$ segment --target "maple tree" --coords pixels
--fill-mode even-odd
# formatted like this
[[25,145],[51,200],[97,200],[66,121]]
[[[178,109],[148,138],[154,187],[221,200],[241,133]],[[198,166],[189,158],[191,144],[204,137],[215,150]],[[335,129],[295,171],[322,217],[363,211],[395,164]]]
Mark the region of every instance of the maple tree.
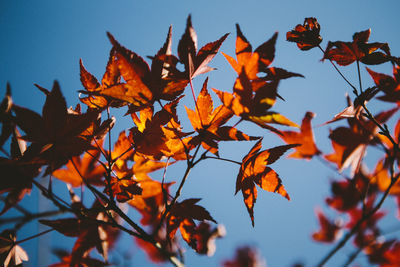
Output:
[[[322,267],[351,239],[355,248],[346,265],[351,264],[359,253],[365,253],[370,263],[386,266],[399,266],[399,239],[382,240],[381,219],[388,215],[380,209],[387,198],[394,197],[400,206],[400,120],[394,121],[399,108],[399,82],[400,58],[391,55],[389,45],[381,42],[368,43],[371,31],[367,30],[355,33],[351,42],[340,41],[328,42],[326,49],[321,48],[320,26],[316,18],[309,18],[286,33],[286,41],[295,42],[302,52],[318,47],[322,52],[322,61],[329,61],[354,94],[348,97],[348,107],[334,116],[324,126],[346,119],[347,125],[334,128],[328,137],[331,141],[333,152],[325,153],[316,146],[311,121],[315,114],[307,110],[300,125],[271,108],[283,98],[277,91],[282,80],[304,76],[272,65],[276,51],[277,33],[254,50],[237,23],[236,32],[235,58],[221,52],[237,74],[231,92],[214,88],[208,89],[209,77],[205,78],[202,87],[196,95],[192,80],[215,69],[209,66],[227,38],[228,33],[198,49],[197,38],[190,15],[186,23],[186,28],[177,46],[177,55],[172,54],[172,26],[168,31],[165,42],[149,63],[136,53],[123,46],[111,33],[106,33],[112,46],[101,83],[85,67],[80,59],[80,78],[83,88],[79,99],[84,107],[68,108],[59,84],[55,81],[51,90],[35,85],[45,96],[41,115],[29,109],[13,103],[11,86],[7,84],[4,98],[0,105],[0,120],[2,127],[0,137],[0,168],[2,175],[0,190],[4,204],[1,215],[12,209],[23,210],[19,203],[35,187],[54,205],[57,210],[35,214],[26,213],[12,221],[16,225],[0,233],[0,257],[6,266],[19,265],[29,257],[23,248],[23,242],[53,231],[65,236],[76,238],[71,251],[56,251],[61,261],[50,266],[106,266],[110,263],[108,255],[122,234],[130,235],[153,262],[169,262],[176,266],[184,266],[184,242],[197,253],[212,256],[215,250],[215,239],[225,236],[225,230],[196,197],[181,199],[181,192],[193,169],[201,162],[211,159],[230,162],[238,168],[235,193],[241,191],[251,224],[255,225],[255,205],[258,195],[257,186],[265,191],[276,193],[291,200],[278,171],[269,167],[288,151],[288,157],[307,160],[317,157],[342,174],[343,179],[331,183],[332,196],[326,198],[327,208],[339,215],[346,215],[347,221],[336,220],[317,208],[316,213],[320,226],[311,236],[315,241],[332,244],[332,250],[317,264]],[[219,142],[256,141],[240,162],[220,156]],[[244,247],[237,250],[236,258],[223,262],[223,266],[252,266],[263,262],[252,247]],[[263,147],[263,136],[254,136],[248,131],[240,130],[239,125],[243,120],[267,130],[266,134],[280,137],[284,142],[267,149]],[[361,83],[360,64],[371,65],[392,64],[393,76],[366,68],[374,85],[365,89]],[[117,140],[112,140],[111,134],[119,120],[111,116],[114,109],[126,109],[126,116],[131,117],[131,127],[120,132]],[[21,226],[32,220],[36,220],[49,229],[20,241],[16,235]],[[353,85],[342,73],[336,65],[347,67],[356,61],[359,86]],[[372,147],[379,147],[381,155],[372,172],[366,169],[366,150]],[[64,200],[52,186],[53,178],[67,184],[70,200]],[[390,106],[374,115],[367,104],[373,100],[383,101]],[[166,169],[181,165],[182,177],[172,181]],[[183,98],[193,99],[193,108],[185,106],[187,114],[177,112]],[[78,197],[77,191],[91,193],[91,204]],[[41,174],[50,177],[47,188],[38,181]],[[92,257],[91,252],[95,247],[102,259]],[[162,179],[156,179],[152,173],[158,171],[163,172]],[[186,116],[191,125],[181,124],[182,116]],[[131,216],[129,210],[136,210],[141,218]],[[212,97],[213,91],[220,104],[216,105]],[[183,93],[190,87],[189,97]],[[388,127],[389,120],[396,126]],[[348,174],[341,171],[350,167]],[[193,131],[183,132],[191,127]]]

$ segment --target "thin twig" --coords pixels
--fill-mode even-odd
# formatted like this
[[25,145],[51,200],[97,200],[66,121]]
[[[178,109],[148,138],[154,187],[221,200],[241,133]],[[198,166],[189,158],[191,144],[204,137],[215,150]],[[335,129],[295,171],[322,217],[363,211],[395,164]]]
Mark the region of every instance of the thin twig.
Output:
[[26,223],[35,219],[43,217],[47,217],[64,213],[66,212],[62,210],[55,210],[53,211],[47,211],[39,213],[33,214],[31,213],[23,216],[19,216],[7,218],[0,219],[0,225],[3,224],[9,223],[22,222]]
[[[18,204],[14,204],[13,207],[14,208],[22,213],[26,216],[30,216],[33,214],[30,212],[22,206],[17,203]],[[6,197],[0,196],[0,200],[4,202],[7,202]]]
[[346,267],[350,265],[362,251],[363,249],[363,247],[358,248],[355,252],[352,253],[348,259],[343,265],[343,267]]
[[44,196],[51,200],[55,206],[56,206],[61,210],[72,210],[72,209],[68,203],[53,193],[48,192],[48,190],[43,186],[41,184],[34,180],[32,180],[32,183],[36,186],[37,186]]
[[240,165],[243,163],[233,160],[224,158],[212,156],[205,156],[202,158],[207,159],[213,159],[225,161],[233,163]]
[[[355,86],[351,84],[348,80],[341,72],[333,62],[331,59],[328,59],[332,65],[339,74],[346,82],[353,90],[355,92],[357,92],[357,90]],[[326,52],[323,49],[320,45],[318,45],[319,49],[324,53]]]
[[363,93],[362,82],[360,68],[359,60],[356,61],[357,64],[357,68],[359,83],[360,94],[362,94]]
[[24,239],[16,241],[14,244],[15,245],[28,241],[37,237],[41,236],[54,230],[52,227],[51,229],[49,229],[40,233],[34,235]]

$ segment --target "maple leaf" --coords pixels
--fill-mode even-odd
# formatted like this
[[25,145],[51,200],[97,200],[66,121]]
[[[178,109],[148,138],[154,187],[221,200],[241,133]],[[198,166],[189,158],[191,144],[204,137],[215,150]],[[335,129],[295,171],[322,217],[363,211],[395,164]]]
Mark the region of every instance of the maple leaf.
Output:
[[85,212],[90,218],[81,217],[73,218],[66,218],[55,220],[39,220],[39,222],[48,226],[60,233],[66,236],[73,237],[77,237],[71,254],[70,265],[74,266],[83,260],[87,254],[94,246],[106,261],[107,259],[108,250],[115,242],[118,234],[118,230],[111,226],[98,223],[97,220],[102,221],[109,222],[110,219],[102,212],[100,212],[100,203],[96,201],[90,210],[86,209],[80,202],[78,203]]
[[275,128],[269,125],[269,123],[273,123],[282,125],[298,127],[298,125],[279,113],[269,110],[275,103],[277,95],[277,90],[278,82],[269,83],[262,81],[250,81],[246,75],[246,74],[243,70],[236,81],[233,90],[233,94],[227,92],[223,92],[216,89],[212,89],[218,96],[223,104],[229,109],[232,110],[235,115],[239,116],[244,120],[252,121],[261,127],[272,131],[278,134],[282,133]]
[[86,70],[80,58],[80,78],[81,82],[85,89],[86,90],[80,92],[89,96],[85,97],[81,97],[79,100],[91,108],[97,108],[101,109],[105,108],[109,106],[115,107],[119,107],[124,105],[123,101],[105,95],[103,96],[97,94],[100,93],[104,90],[120,83],[121,77],[118,67],[116,63],[116,53],[115,49],[111,49],[108,62],[106,68],[105,72],[102,79],[101,84],[98,81],[91,73]]
[[[385,164],[383,160],[380,160],[377,164],[374,172],[373,179],[371,179],[371,183],[376,184],[378,187],[380,191],[384,192],[387,190],[391,183],[391,176],[390,176],[388,167]],[[400,195],[400,180],[398,180],[391,188],[389,192],[389,194],[396,195]]]
[[[167,60],[172,58],[170,54],[171,28],[164,45],[153,59],[152,70],[149,66],[140,56],[120,45],[109,32],[108,37],[116,50],[117,64],[122,76],[126,82],[120,85],[107,89],[101,93],[108,94],[113,97],[129,102],[139,110],[143,107],[151,104],[155,101],[162,99],[167,100],[173,100],[181,94],[189,81],[185,78],[183,73],[176,69],[177,60]],[[166,57],[167,62],[161,60]]]
[[[361,161],[364,155],[368,145],[375,145],[380,140],[376,138],[377,126],[371,121],[367,120],[362,117],[357,118],[348,118],[349,127],[339,127],[330,132],[329,137],[331,140],[334,151],[332,154],[324,155],[325,159],[336,164],[340,171],[351,165],[351,172],[354,173],[360,168]],[[387,111],[384,111],[375,116],[376,121],[380,123],[386,122],[391,116],[397,112],[398,108],[394,108]]]
[[139,195],[142,193],[142,189],[143,188],[139,187],[138,182],[133,179],[129,177],[118,178],[116,177],[111,177],[110,185],[112,190],[113,195],[116,197],[117,201],[121,202],[125,202],[133,198],[134,195]]
[[347,179],[339,181],[333,181],[331,184],[331,188],[332,196],[327,198],[326,199],[326,203],[332,208],[338,211],[342,212],[346,212],[350,210],[355,208],[359,203],[363,201],[364,197],[367,195],[373,194],[376,190],[376,186],[371,183],[371,177],[363,172],[361,168],[351,179]]
[[400,260],[398,256],[400,252],[400,244],[398,241],[394,241],[391,245],[389,249],[388,250],[386,246],[384,251],[383,249],[384,259],[386,260],[382,265],[381,263],[381,267],[392,267],[400,265]]
[[[111,153],[112,162],[114,162],[113,166],[113,170],[117,177],[130,177],[134,175],[136,181],[151,180],[151,178],[147,174],[154,171],[167,166],[167,163],[153,160],[145,156],[140,153],[138,153],[133,149],[133,145],[130,139],[126,136],[125,131],[122,131],[119,136],[117,140]],[[128,161],[132,161],[134,162],[133,166],[129,167],[128,165]],[[173,164],[173,162],[170,162],[169,165]]]
[[227,126],[222,126],[233,116],[233,112],[229,109],[222,105],[214,109],[212,98],[208,92],[207,87],[208,77],[204,82],[196,101],[196,109],[194,111],[186,107],[186,110],[190,121],[193,127],[198,133],[189,143],[195,146],[201,143],[205,150],[209,150],[210,152],[218,155],[218,141],[231,141],[254,140],[259,138],[257,137],[251,137],[245,134],[233,127]]
[[106,172],[105,168],[98,162],[101,154],[101,149],[104,139],[101,139],[101,141],[97,143],[98,148],[92,149],[84,153],[82,157],[78,156],[74,156],[68,161],[66,165],[66,169],[59,169],[54,171],[52,175],[58,179],[66,183],[70,184],[74,187],[78,187],[86,183],[93,185],[104,186],[103,177]]
[[26,134],[23,139],[32,143],[23,154],[23,158],[43,164],[50,165],[45,173],[49,173],[65,164],[69,158],[79,155],[84,151],[91,147],[90,143],[92,136],[86,136],[84,133],[99,116],[99,112],[91,110],[86,113],[77,115],[78,114],[69,113],[67,109],[65,100],[62,94],[58,83],[54,82],[53,88],[47,96],[42,112],[42,116],[28,109],[13,105],[13,110],[16,115],[16,123]]
[[[123,177],[131,177],[135,174],[135,180],[140,180],[142,177],[151,178],[147,176],[147,172],[152,172],[150,169],[146,172],[146,170],[141,172],[136,170],[137,168],[132,167],[128,166],[128,161],[133,161],[135,162],[134,166],[142,164],[145,165],[144,162],[149,161],[148,165],[150,165],[152,161],[148,159],[143,156],[137,154],[133,147],[132,141],[126,135],[125,130],[120,133],[118,139],[115,143],[113,150],[111,153],[111,157],[113,164],[112,168],[116,176],[120,178]],[[161,168],[166,165],[163,165],[158,168]]]
[[189,134],[181,132],[181,127],[176,115],[176,107],[180,98],[167,104],[159,111],[153,115],[153,108],[149,107],[140,112],[140,118],[134,113],[131,114],[133,120],[137,126],[130,129],[130,141],[134,146],[136,153],[140,153],[157,160],[161,159],[163,157],[172,157],[175,159],[186,159],[188,151],[194,147],[188,145],[188,144],[192,137],[183,138]]
[[[95,105],[102,107],[112,99],[115,107],[130,103],[130,113],[152,105],[156,101],[161,99],[168,100],[173,100],[182,93],[188,82],[183,73],[179,71],[176,67],[178,61],[171,53],[171,28],[170,28],[164,45],[152,59],[151,69],[144,59],[132,51],[124,47],[109,33],[107,33],[109,39],[113,46],[110,55],[109,63],[101,86],[93,76],[81,67],[81,79],[87,91],[80,91],[89,95],[85,102],[98,101]],[[121,76],[125,81],[120,81]]]
[[360,115],[362,114],[363,108],[362,103],[366,104],[366,102],[372,98],[377,92],[378,91],[373,88],[369,88],[361,93],[356,99],[355,98],[354,104],[347,93],[346,96],[347,107],[343,110],[337,114],[330,120],[324,123],[324,125],[332,123],[343,119],[350,118],[354,118],[359,119]]
[[136,196],[127,203],[132,206],[136,209],[141,213],[143,217],[140,222],[144,225],[158,226],[160,220],[161,214],[165,207],[166,201],[168,198],[169,187],[174,183],[165,183],[163,184],[157,181],[150,179],[140,181],[140,185],[143,191],[141,195]]
[[136,154],[134,156],[134,163],[132,167],[132,172],[135,176],[135,178],[139,181],[146,181],[150,179],[148,175],[148,173],[158,170],[162,168],[165,168],[174,163],[174,162],[168,162],[155,161],[140,155]]
[[[367,43],[370,35],[371,31],[370,29],[364,31],[355,33],[353,36],[353,42],[345,42],[339,41],[333,42],[329,42],[326,49],[325,48],[324,56],[322,60],[327,59],[335,61],[342,66],[346,66],[356,61],[359,61],[365,64],[370,65],[382,64],[383,63],[391,60],[388,44],[384,43]],[[384,52],[376,51],[379,49]]]
[[278,34],[276,33],[267,41],[256,48],[254,52],[252,50],[252,46],[243,34],[238,24],[236,24],[237,37],[236,40],[236,60],[230,56],[222,52],[222,53],[233,68],[237,73],[239,75],[244,71],[249,80],[259,79],[257,75],[259,72],[263,72],[267,74],[264,80],[278,80],[293,77],[303,77],[301,74],[293,73],[280,68],[269,67],[275,57],[275,45]]
[[254,266],[261,267],[265,267],[266,265],[266,260],[261,257],[260,253],[256,248],[247,246],[246,246],[236,249],[236,250],[234,259],[230,260],[226,260],[223,262],[223,266],[226,267],[256,267]]
[[193,248],[197,248],[197,240],[195,235],[196,231],[196,225],[194,220],[201,221],[207,220],[216,223],[207,210],[201,206],[195,204],[201,199],[190,198],[192,199],[187,199],[181,202],[176,202],[171,209],[168,216],[167,221],[167,234],[170,239],[174,237],[177,230],[179,228],[182,236],[185,241]]
[[312,157],[321,153],[318,149],[315,144],[313,133],[312,134],[311,119],[316,115],[311,112],[307,112],[304,117],[300,128],[300,132],[288,131],[282,131],[282,135],[279,136],[287,143],[290,144],[299,144],[301,145],[295,148],[295,152],[289,155],[289,157],[311,159]]
[[281,180],[278,175],[274,170],[267,166],[273,163],[289,149],[300,145],[298,144],[294,144],[279,146],[266,150],[260,151],[262,139],[260,139],[253,147],[248,154],[248,155],[243,158],[236,183],[236,194],[240,191],[242,191],[244,201],[252,222],[253,227],[254,225],[254,214],[253,210],[257,197],[257,192],[256,185],[269,192],[277,193],[290,200],[290,198],[283,185]]
[[192,79],[198,75],[206,73],[214,69],[207,65],[215,56],[217,54],[220,47],[225,40],[229,34],[228,33],[224,35],[219,39],[213,42],[208,43],[197,51],[197,35],[192,25],[191,17],[189,14],[187,21],[185,32],[182,36],[179,42],[178,47],[178,54],[180,61],[184,64],[185,68],[185,73],[188,79]]
[[149,179],[140,180],[140,185],[143,190],[141,195],[136,196],[127,203],[135,208],[142,216],[140,223],[145,226],[150,226],[152,232],[151,234],[156,241],[164,248],[166,253],[161,253],[155,246],[148,242],[141,239],[135,238],[137,243],[147,254],[150,259],[154,262],[163,262],[168,260],[167,256],[176,254],[178,248],[178,240],[174,238],[168,240],[166,230],[164,225],[159,227],[162,213],[165,209],[165,205],[168,204],[169,198],[169,187],[174,183],[162,183]]
[[385,74],[375,72],[368,68],[366,68],[379,90],[383,92],[384,94],[383,96],[379,96],[378,99],[389,102],[394,102],[399,104],[400,100],[400,67],[398,66],[393,66],[393,77],[390,76]]
[[[346,225],[346,227],[350,229],[354,227],[354,225],[358,223],[360,220],[362,216],[363,216],[374,208],[374,204],[376,199],[376,195],[374,194],[373,194],[365,200],[365,206],[361,208],[355,208],[351,210],[348,212],[350,216],[350,220]],[[359,232],[363,232],[363,229],[370,228],[377,228],[377,223],[379,219],[386,215],[386,212],[380,211],[374,213],[374,215],[370,217],[361,224]]]
[[27,254],[23,248],[16,244],[16,238],[15,233],[9,230],[5,230],[0,233],[0,261],[3,262],[3,263],[5,267],[10,266],[22,265],[23,260],[28,262],[29,258]]
[[31,192],[32,184],[34,178],[40,174],[40,164],[33,163],[29,161],[26,161],[21,157],[26,148],[25,141],[20,139],[19,132],[15,129],[15,131],[11,141],[11,159],[4,158],[0,157],[0,172],[3,178],[0,184],[0,193],[9,192],[4,201],[4,206],[0,213],[1,216],[3,214],[20,201],[21,201],[26,194]]
[[310,17],[304,19],[303,25],[299,24],[291,31],[287,32],[286,37],[287,41],[294,42],[297,44],[298,48],[304,51],[309,50],[313,48],[318,46],[322,42],[322,38],[320,35],[320,26],[316,18]]
[[313,239],[318,242],[331,243],[335,241],[339,238],[341,227],[341,223],[337,221],[338,222],[332,222],[323,214],[322,210],[318,209],[317,208],[316,212],[319,222],[321,228],[316,232],[313,233],[312,236]]
[[215,228],[211,228],[211,226],[208,222],[202,221],[199,225],[195,227],[192,235],[192,239],[196,240],[193,244],[192,248],[199,254],[204,254],[208,256],[213,256],[216,250],[215,240],[218,238],[224,237],[226,233],[225,227],[223,225],[219,225]]

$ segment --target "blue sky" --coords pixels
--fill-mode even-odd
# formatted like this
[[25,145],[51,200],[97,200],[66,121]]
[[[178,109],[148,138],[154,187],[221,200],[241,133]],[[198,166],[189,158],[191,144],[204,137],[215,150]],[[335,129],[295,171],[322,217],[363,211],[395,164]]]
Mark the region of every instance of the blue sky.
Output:
[[[329,62],[321,63],[322,53],[316,49],[306,52],[299,51],[294,43],[285,42],[285,34],[306,17],[316,17],[321,25],[322,47],[326,46],[328,40],[350,41],[354,32],[372,28],[371,41],[388,42],[393,55],[400,55],[400,42],[398,14],[400,4],[397,0],[379,2],[366,0],[340,1],[266,1],[175,1],[95,0],[79,1],[75,0],[65,1],[46,0],[40,1],[2,0],[0,4],[0,96],[5,92],[6,83],[10,82],[15,103],[28,107],[39,112],[45,99],[42,93],[34,87],[34,83],[50,89],[54,80],[58,80],[69,107],[78,104],[78,90],[82,89],[79,77],[79,59],[83,60],[86,68],[98,78],[103,75],[111,46],[106,36],[108,30],[120,43],[143,57],[155,54],[163,43],[169,26],[173,27],[173,53],[184,31],[187,16],[191,13],[193,25],[197,33],[200,46],[217,39],[227,32],[231,33],[220,50],[234,57],[235,24],[239,23],[243,32],[254,48],[270,38],[275,31],[279,32],[273,65],[305,75],[305,79],[297,78],[282,81],[278,90],[286,101],[278,103],[274,109],[299,124],[306,111],[314,111],[317,115],[313,122],[314,127],[324,123],[345,107],[345,93],[351,91],[333,69]],[[255,208],[255,227],[252,228],[241,194],[234,196],[235,181],[238,170],[237,166],[221,162],[205,162],[192,172],[182,198],[197,197],[202,198],[201,205],[207,208],[218,222],[224,224],[227,230],[227,237],[217,241],[217,253],[211,258],[195,255],[188,247],[187,256],[188,266],[217,266],[223,260],[232,256],[237,246],[247,244],[258,246],[269,266],[288,266],[299,260],[312,266],[330,247],[312,242],[310,235],[318,226],[314,211],[317,206],[324,207],[324,200],[329,194],[329,181],[340,177],[316,159],[308,162],[290,159],[279,161],[272,166],[279,174],[292,200],[288,201],[278,195],[260,191]],[[236,75],[223,56],[219,53],[211,64],[218,70],[195,78],[194,85],[197,93],[205,77],[209,77],[209,87],[230,92]],[[221,145],[221,155],[240,161],[254,143],[226,144]],[[249,131],[252,135],[264,135],[263,148],[284,144],[281,140],[272,134],[252,125],[244,123],[240,125],[242,130]],[[147,259],[128,238],[124,238],[123,244],[117,249],[131,254],[136,266],[146,266]],[[331,153],[330,142],[327,138],[330,126],[314,128],[317,146],[325,153]],[[32,259],[27,266],[37,266],[37,242],[31,241],[23,245]],[[352,251],[350,246],[337,255],[328,266],[340,265]],[[355,64],[343,70],[352,82],[357,83]],[[58,236],[55,232],[51,238],[43,241],[50,245],[61,245]],[[22,238],[38,231],[32,224],[21,233]],[[176,168],[170,171],[171,180],[181,177],[183,171]],[[130,128],[129,120],[122,118],[117,129]],[[374,69],[391,75],[390,64]],[[372,106],[378,111],[385,107],[380,102]],[[365,84],[372,85],[371,81],[363,70]],[[39,204],[31,204],[30,208],[37,209]],[[185,104],[193,108],[188,97]],[[23,204],[28,205],[33,201],[24,200]],[[37,199],[37,193],[33,192],[31,197]],[[186,124],[186,130],[192,129],[190,124]],[[43,259],[38,263],[50,263]]]

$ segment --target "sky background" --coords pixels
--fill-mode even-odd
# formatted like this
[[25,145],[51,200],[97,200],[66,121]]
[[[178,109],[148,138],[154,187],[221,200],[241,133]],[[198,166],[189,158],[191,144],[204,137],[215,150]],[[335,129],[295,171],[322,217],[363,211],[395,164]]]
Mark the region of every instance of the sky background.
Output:
[[[40,1],[0,0],[0,96],[4,95],[7,81],[11,84],[14,102],[40,112],[46,97],[32,84],[37,84],[50,89],[55,79],[59,81],[63,93],[69,106],[74,106],[79,102],[77,91],[83,89],[79,77],[79,59],[83,60],[86,69],[100,79],[104,72],[111,46],[106,34],[108,30],[123,45],[143,57],[154,55],[163,44],[169,25],[173,26],[173,54],[185,29],[187,16],[191,14],[194,28],[197,32],[199,47],[217,39],[227,32],[231,33],[219,50],[234,57],[236,35],[235,24],[239,23],[242,31],[254,48],[269,39],[275,32],[279,32],[273,66],[303,74],[306,78],[293,78],[280,82],[279,93],[287,100],[278,102],[273,110],[279,112],[299,124],[306,111],[314,111],[317,115],[313,122],[317,146],[326,154],[332,151],[328,135],[330,129],[340,124],[317,127],[329,120],[345,107],[345,92],[352,92],[328,62],[321,62],[322,54],[317,48],[303,53],[294,44],[285,41],[285,33],[308,17],[316,17],[321,25],[322,48],[330,41],[351,41],[353,33],[372,28],[370,42],[388,42],[393,55],[400,56],[400,42],[398,14],[400,2],[395,0],[387,1],[354,0],[350,1],[266,1],[217,1],[139,1],[131,0],[109,1],[103,0],[69,1],[47,0]],[[183,192],[182,199],[191,197],[202,198],[200,204],[205,207],[218,222],[225,225],[228,236],[217,241],[217,252],[212,258],[196,255],[189,247],[186,256],[187,266],[217,266],[224,260],[233,256],[236,247],[243,245],[256,245],[269,266],[289,266],[298,261],[312,267],[331,247],[311,241],[311,233],[319,228],[315,213],[315,207],[326,208],[324,202],[330,191],[329,182],[341,177],[317,159],[306,161],[282,159],[271,166],[278,172],[292,200],[289,202],[281,196],[259,190],[255,211],[255,228],[251,227],[251,223],[241,194],[234,195],[238,166],[218,161],[208,161],[200,164],[191,174]],[[194,79],[194,90],[198,93],[205,78],[209,76],[209,87],[231,92],[236,74],[222,55],[218,54],[210,65],[219,69]],[[40,241],[34,240],[22,244],[32,260],[26,266],[41,266],[54,262],[55,257],[37,257],[38,247],[59,247],[72,246],[74,238],[60,238],[59,234],[53,233]],[[149,264],[146,257],[130,238],[125,237],[117,249],[115,260],[122,263],[123,254],[129,255],[134,266],[145,266]],[[238,144],[228,143],[221,144],[220,154],[224,157],[240,161],[255,143],[245,142]],[[263,149],[284,144],[276,135],[244,122],[239,128],[253,135],[264,136]],[[33,210],[42,210],[47,208],[42,199],[37,205],[38,194],[34,191],[31,196],[24,199],[22,204]],[[327,266],[341,265],[354,250],[351,245],[341,250]],[[129,119],[120,117],[121,113],[117,113],[117,126],[114,137],[122,130],[133,126]],[[21,232],[18,239],[27,237],[45,228],[30,223]],[[357,85],[356,64],[342,70],[351,82]],[[179,180],[183,170],[175,167],[168,169],[168,181]],[[391,74],[391,64],[371,68],[376,71]],[[372,110],[377,112],[388,107],[380,102],[371,103]],[[181,119],[186,131],[191,131],[191,125],[182,117],[187,114],[181,109]],[[363,68],[363,84],[368,87],[372,82]],[[186,97],[184,104],[193,109],[192,98]],[[387,221],[387,228],[399,225],[397,220]],[[394,213],[390,199],[385,207],[389,213]],[[152,178],[160,180],[161,174],[154,174]],[[356,262],[366,263],[361,255]],[[220,101],[213,95],[215,107]],[[17,215],[11,211],[6,216]],[[374,158],[374,150],[368,155]],[[333,216],[334,212],[326,211]]]

